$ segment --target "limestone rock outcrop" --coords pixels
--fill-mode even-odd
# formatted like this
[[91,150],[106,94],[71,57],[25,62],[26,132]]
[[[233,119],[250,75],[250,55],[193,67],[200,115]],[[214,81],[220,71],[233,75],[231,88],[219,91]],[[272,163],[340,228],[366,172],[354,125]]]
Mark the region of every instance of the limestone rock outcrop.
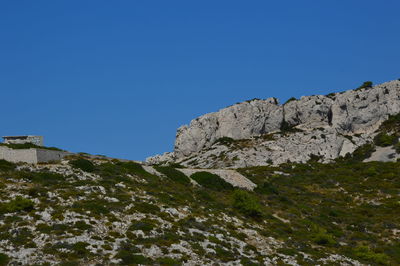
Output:
[[264,100],[253,100],[231,106],[223,109],[217,112],[204,115],[191,121],[189,126],[185,125],[178,129],[175,144],[175,148],[174,152],[177,157],[187,156],[204,148],[208,148],[218,139],[222,137],[229,137],[235,139],[244,139],[253,136],[273,131],[278,130],[283,117],[282,111],[275,98],[271,98]]
[[[190,125],[184,125],[177,130],[174,152],[152,157],[146,160],[150,163],[171,162],[179,162],[185,164],[192,162],[191,166],[212,167],[239,167],[253,165],[263,165],[268,163],[277,164],[287,161],[303,162],[309,159],[312,155],[320,156],[322,161],[328,161],[352,152],[359,146],[364,144],[373,138],[375,132],[381,124],[390,115],[394,115],[400,112],[400,80],[395,80],[371,87],[324,95],[304,96],[297,100],[291,100],[281,106],[276,98],[269,98],[265,100],[256,99],[233,105],[216,112],[203,115],[191,121]],[[240,148],[227,147],[219,144],[217,140],[226,137],[236,140],[247,140],[248,143]],[[258,137],[274,133],[273,140],[266,140]],[[227,165],[220,157],[233,159]],[[284,134],[276,134],[279,132],[287,132]]]

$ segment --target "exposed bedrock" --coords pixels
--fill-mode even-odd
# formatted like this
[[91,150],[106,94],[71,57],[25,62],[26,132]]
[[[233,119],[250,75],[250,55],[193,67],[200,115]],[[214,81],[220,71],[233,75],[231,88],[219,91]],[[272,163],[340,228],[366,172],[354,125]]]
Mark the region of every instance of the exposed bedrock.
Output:
[[[228,137],[236,140],[247,139],[261,135],[280,131],[283,126],[296,128],[308,132],[323,130],[328,137],[324,139],[324,151],[319,153],[330,158],[339,156],[343,151],[352,152],[358,145],[345,140],[341,135],[357,135],[361,146],[388,117],[400,112],[400,81],[394,80],[373,87],[323,95],[304,96],[297,100],[291,100],[284,104],[280,105],[275,97],[262,100],[257,99],[236,104],[212,113],[206,114],[191,121],[189,125],[184,125],[177,130],[174,152],[149,158],[149,162],[155,162],[165,160],[181,160],[202,153],[213,146],[217,140],[223,137]],[[278,138],[276,144],[270,143],[268,150],[273,150],[273,145],[280,145],[279,143],[286,145],[285,152],[292,154],[302,154],[304,150],[297,149],[313,150],[312,145],[308,143],[309,134],[297,134],[295,143],[290,142],[290,136]],[[279,157],[273,155],[267,155],[265,151],[263,159]],[[248,160],[258,160],[250,156]],[[325,143],[330,140],[333,143]],[[287,154],[287,158],[293,158]]]

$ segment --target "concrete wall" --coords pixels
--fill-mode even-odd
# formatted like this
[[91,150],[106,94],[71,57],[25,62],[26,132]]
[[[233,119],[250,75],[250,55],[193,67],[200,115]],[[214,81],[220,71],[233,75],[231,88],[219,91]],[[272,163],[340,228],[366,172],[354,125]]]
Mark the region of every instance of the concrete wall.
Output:
[[69,155],[73,154],[69,152],[50,150],[44,149],[36,149],[37,157],[37,162],[41,162],[58,161],[68,155]]
[[35,164],[39,162],[59,161],[66,156],[73,153],[68,152],[52,150],[30,148],[32,149],[12,149],[4,146],[0,146],[0,158],[14,163],[21,162]]
[[23,162],[30,163],[34,164],[38,162],[37,159],[36,149],[11,149],[7,147],[1,146],[0,147],[0,159],[3,159],[12,162],[16,163],[17,162]]

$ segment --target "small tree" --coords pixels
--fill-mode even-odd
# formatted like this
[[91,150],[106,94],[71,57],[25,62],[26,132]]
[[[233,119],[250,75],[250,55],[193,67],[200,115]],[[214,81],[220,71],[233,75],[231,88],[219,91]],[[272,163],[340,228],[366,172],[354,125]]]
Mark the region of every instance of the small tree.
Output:
[[365,81],[361,86],[356,89],[357,90],[365,89],[370,88],[372,87],[373,83],[372,81]]

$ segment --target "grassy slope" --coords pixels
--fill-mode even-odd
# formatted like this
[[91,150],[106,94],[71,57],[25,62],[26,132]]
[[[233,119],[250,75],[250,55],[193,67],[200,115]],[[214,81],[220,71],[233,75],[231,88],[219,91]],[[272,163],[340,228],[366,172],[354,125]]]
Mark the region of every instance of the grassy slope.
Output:
[[[363,164],[353,157],[339,160],[331,164],[321,164],[313,162],[306,164],[286,164],[279,167],[255,167],[238,170],[258,185],[257,191],[250,193],[234,191],[231,187],[224,190],[193,186],[188,182],[182,182],[184,177],[172,178],[176,170],[164,168],[167,178],[161,178],[146,172],[139,164],[103,161],[92,162],[82,158],[72,158],[68,165],[42,165],[31,167],[0,161],[0,266],[20,250],[29,248],[39,255],[38,262],[73,262],[83,264],[134,263],[175,265],[193,261],[214,262],[240,261],[244,264],[262,263],[269,259],[283,264],[286,256],[304,265],[312,264],[332,254],[339,254],[366,263],[388,265],[400,264],[399,232],[400,228],[400,162],[392,163],[372,162]],[[259,237],[272,237],[284,244],[274,246],[271,254],[263,253],[261,244],[245,233],[246,229],[254,230]],[[187,248],[197,255],[190,255],[176,247],[187,242]],[[156,245],[161,251],[161,255],[153,256],[149,252]],[[309,254],[308,259],[301,253]]]

